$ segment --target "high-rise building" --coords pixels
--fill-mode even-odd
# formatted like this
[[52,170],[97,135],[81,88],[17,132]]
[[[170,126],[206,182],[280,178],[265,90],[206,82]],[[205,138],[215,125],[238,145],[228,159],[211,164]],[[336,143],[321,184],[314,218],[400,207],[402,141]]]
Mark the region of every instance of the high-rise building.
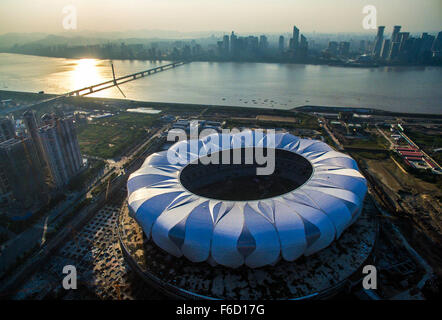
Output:
[[223,47],[224,53],[226,56],[229,52],[229,37],[228,35],[224,35],[223,38]]
[[15,204],[26,208],[32,206],[33,203],[40,198],[42,193],[45,189],[44,176],[38,157],[37,151],[31,138],[18,139],[14,138],[0,143],[0,191],[3,195],[2,199],[5,200],[5,198],[15,202]]
[[439,32],[433,43],[432,48],[433,54],[434,54],[438,55],[442,50],[442,31],[440,32]]
[[409,32],[400,32],[398,35],[398,42],[400,43],[399,52],[402,52],[407,41],[409,37]]
[[422,48],[423,48],[424,40],[423,38],[411,38],[410,41],[410,46],[408,56],[408,60],[411,62],[415,62],[419,60],[421,56]]
[[279,45],[278,47],[280,52],[283,52],[285,48],[285,41],[284,36],[281,35],[279,38]]
[[237,37],[234,33],[234,31],[232,31],[230,38],[230,51],[233,56],[236,56],[238,54],[238,50]]
[[418,58],[420,62],[426,62],[431,60],[432,56],[432,46],[434,42],[435,38],[433,35],[428,35],[428,33],[423,33],[420,39],[420,46],[417,53]]
[[217,51],[220,56],[223,56],[224,54],[224,46],[223,41],[217,41]]
[[394,42],[398,42],[398,36],[400,32],[401,28],[401,26],[397,26],[399,25],[395,26],[394,26],[391,38],[391,43]]
[[41,139],[48,161],[48,166],[53,182],[54,186],[58,188],[65,185],[69,179],[69,175],[64,161],[62,152],[61,147],[61,142],[58,136],[56,128],[53,126],[47,125],[40,128],[39,132]]
[[308,50],[308,42],[305,36],[303,35],[300,36],[299,53],[299,57],[305,58],[307,56]]
[[291,41],[291,45],[290,49],[295,50],[298,48],[299,44],[299,30],[295,25],[293,28],[293,36]]
[[377,35],[375,39],[375,43],[373,48],[372,55],[379,58],[381,50],[383,41],[383,37],[385,26],[379,26],[378,29]]
[[423,33],[421,37],[422,41],[422,51],[431,51],[433,43],[434,43],[435,37],[435,36],[430,35],[429,36],[427,32]]
[[0,142],[2,142],[11,139],[15,137],[15,126],[13,120],[8,118],[0,118]]
[[365,53],[366,51],[366,42],[365,40],[361,40],[360,43],[359,48],[359,52],[361,53]]
[[381,58],[385,60],[388,59],[390,52],[390,45],[391,41],[388,39],[384,39],[381,51]]
[[328,46],[327,51],[328,53],[334,56],[336,56],[338,52],[338,43],[335,41],[330,41]]
[[182,48],[182,52],[181,56],[183,60],[184,59],[187,60],[191,58],[191,49],[190,45],[185,45],[183,49]]
[[339,43],[339,55],[343,57],[347,57],[349,55],[350,49],[350,42],[346,41],[343,41]]
[[70,177],[75,176],[82,167],[82,159],[75,129],[73,122],[73,117],[69,116],[62,119],[58,119],[56,124],[58,131],[60,137],[62,142],[62,149],[69,173]]
[[52,122],[47,118],[43,121],[47,124],[39,129],[39,134],[47,161],[49,170],[55,187],[61,187],[67,184],[71,177],[78,173],[82,166],[82,160],[73,122],[71,117],[69,117],[62,119],[52,116]]
[[[259,37],[251,36],[246,37],[248,38],[244,38],[244,48],[247,52],[248,54],[252,55],[252,56],[257,54],[258,52],[258,48],[260,48],[261,42],[260,44],[260,39],[257,38]],[[262,49],[266,49],[268,45],[267,43],[267,39],[265,36],[263,40],[262,38],[261,40],[263,47]]]
[[398,57],[399,53],[400,46],[400,42],[393,42],[391,45],[390,53],[388,59],[389,60],[394,60]]
[[52,182],[55,187],[61,187],[67,184],[70,178],[77,174],[82,166],[82,159],[76,135],[72,117],[61,118],[53,114],[46,114],[41,117],[43,125],[40,129],[34,112],[30,110],[24,113],[23,119],[25,123],[29,137],[34,144],[41,167],[44,168],[43,172],[47,172],[50,176]]
[[266,36],[265,35],[261,35],[259,39],[259,49],[262,50],[266,50],[268,47],[268,41]]
[[13,201],[13,197],[11,188],[9,182],[9,180],[6,174],[7,173],[4,168],[2,164],[0,164],[0,205],[2,206],[6,205],[12,201]]
[[40,137],[38,133],[38,125],[35,114],[32,110],[27,110],[23,115],[23,120],[25,124],[27,131],[28,135],[32,140],[35,146],[40,164],[43,168],[47,166],[47,161],[44,152]]

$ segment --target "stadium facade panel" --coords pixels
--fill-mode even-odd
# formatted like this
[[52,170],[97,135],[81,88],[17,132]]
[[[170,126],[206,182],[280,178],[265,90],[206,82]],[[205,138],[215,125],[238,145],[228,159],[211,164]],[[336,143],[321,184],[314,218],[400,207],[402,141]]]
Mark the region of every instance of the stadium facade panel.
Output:
[[[310,255],[328,246],[343,233],[360,215],[367,188],[366,179],[360,174],[356,163],[349,155],[335,151],[325,143],[316,140],[302,139],[287,133],[277,133],[273,144],[267,135],[257,135],[254,130],[233,134],[211,134],[197,141],[181,141],[171,146],[169,150],[153,154],[146,159],[141,167],[128,178],[128,205],[131,214],[142,228],[147,237],[152,239],[157,246],[177,257],[183,256],[194,262],[207,262],[234,268],[244,265],[254,268],[277,263],[281,258],[291,262],[303,255]],[[256,200],[240,201],[221,200],[198,195],[184,186],[180,176],[184,168],[213,153],[236,148],[272,148],[284,150],[294,153],[306,159],[312,167],[311,173],[307,180],[288,192],[276,196]],[[171,163],[168,158],[168,151],[181,160],[177,163]],[[287,176],[293,176],[293,172],[287,172]]]

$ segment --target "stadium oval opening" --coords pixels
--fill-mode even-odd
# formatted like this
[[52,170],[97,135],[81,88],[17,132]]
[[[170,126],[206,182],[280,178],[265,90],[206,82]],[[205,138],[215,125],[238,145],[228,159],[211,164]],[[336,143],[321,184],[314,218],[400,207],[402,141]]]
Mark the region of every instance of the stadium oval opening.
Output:
[[[184,188],[196,195],[212,199],[232,201],[249,201],[267,199],[282,195],[297,189],[309,180],[313,173],[313,168],[310,162],[304,157],[288,150],[253,147],[247,148],[235,148],[211,153],[201,157],[189,163],[181,170],[179,179]],[[274,161],[274,169],[271,174],[257,174],[258,169],[269,165],[261,163],[263,158],[269,161]],[[274,157],[270,156],[273,151]]]

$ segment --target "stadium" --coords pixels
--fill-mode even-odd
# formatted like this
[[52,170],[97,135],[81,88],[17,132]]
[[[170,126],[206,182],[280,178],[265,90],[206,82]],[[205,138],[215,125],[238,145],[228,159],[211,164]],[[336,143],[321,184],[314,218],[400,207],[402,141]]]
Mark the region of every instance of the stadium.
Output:
[[[140,168],[129,177],[127,185],[128,194],[126,223],[121,221],[122,246],[129,261],[147,280],[184,296],[219,298],[301,298],[327,291],[341,284],[369,258],[375,237],[373,220],[367,213],[361,219],[367,188],[366,180],[359,172],[356,162],[348,155],[336,151],[324,142],[299,138],[287,133],[279,133],[271,137],[249,130],[234,134],[212,134],[195,141],[190,140],[177,142],[166,151],[155,153],[148,157]],[[294,277],[311,278],[311,289],[292,286],[283,292],[257,293],[256,286],[250,284],[250,279],[263,272],[273,280],[276,274]],[[234,287],[247,277],[249,283],[240,295],[227,294],[227,286],[220,294],[212,283],[206,291],[189,285],[199,281],[213,282],[216,277],[212,272],[224,274],[222,279],[240,277],[227,285]],[[129,220],[144,233],[141,250],[130,250],[127,233],[136,227],[126,227]],[[258,161],[257,154],[272,155],[274,160],[272,174],[257,175],[264,165]],[[311,263],[329,265],[332,280],[324,278],[322,268],[308,267]],[[164,276],[164,271],[172,266],[175,274]],[[240,155],[241,162],[234,162],[235,153]],[[208,158],[229,160],[210,162]],[[171,154],[180,161],[171,162]],[[293,279],[292,284],[300,280]]]

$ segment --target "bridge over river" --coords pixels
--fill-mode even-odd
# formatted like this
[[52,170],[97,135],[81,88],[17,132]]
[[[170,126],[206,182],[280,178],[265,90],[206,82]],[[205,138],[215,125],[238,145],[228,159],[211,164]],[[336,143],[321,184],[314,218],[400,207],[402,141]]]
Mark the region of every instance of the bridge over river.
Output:
[[[29,105],[19,106],[17,107],[0,110],[0,116],[34,107],[42,104],[56,101],[67,97],[74,96],[86,96],[112,87],[116,87],[121,90],[118,86],[127,82],[132,81],[164,71],[189,63],[188,61],[176,61],[169,64],[164,65],[145,70],[115,78],[115,74],[112,80],[107,81],[82,88],[33,103]],[[114,75],[113,65],[112,66],[112,71]]]

